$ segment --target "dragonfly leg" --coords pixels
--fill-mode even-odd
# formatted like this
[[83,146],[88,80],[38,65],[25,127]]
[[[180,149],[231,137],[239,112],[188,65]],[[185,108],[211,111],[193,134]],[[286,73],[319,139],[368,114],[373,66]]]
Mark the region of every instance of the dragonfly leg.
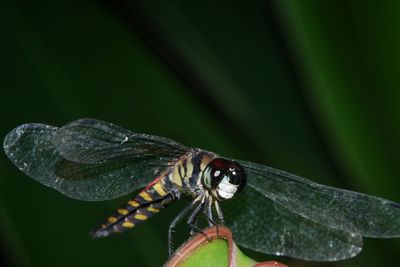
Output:
[[172,255],[174,251],[173,244],[173,240],[172,236],[174,231],[174,229],[179,221],[181,221],[184,216],[191,210],[193,209],[193,208],[197,203],[200,199],[201,198],[197,198],[193,201],[182,210],[171,222],[169,226],[168,233],[168,251],[170,256]]
[[202,230],[198,228],[195,222],[197,222],[199,214],[203,211],[205,206],[205,202],[202,201],[198,206],[197,206],[189,217],[187,222],[191,228],[190,234],[193,235],[195,231],[203,234],[206,236],[207,236]]
[[225,223],[223,214],[218,201],[213,202],[215,203],[215,207],[217,212],[217,216],[218,214],[220,224],[224,225]]
[[205,210],[205,214],[208,221],[209,227],[213,226],[216,227],[217,233],[218,236],[219,234],[219,225],[215,222],[213,218],[213,214],[212,207],[213,201],[208,201],[207,209]]
[[[199,216],[196,216],[193,221],[192,224],[197,225],[198,225],[198,222]],[[191,237],[194,233],[193,229],[191,229],[190,233]]]
[[[205,216],[210,227],[214,225],[215,226],[216,224],[213,219],[212,208],[211,201],[207,201],[207,199],[205,203],[204,202],[204,206],[202,209]],[[193,228],[199,228],[195,226],[199,225],[198,224],[198,221],[201,209],[197,214],[197,216],[194,215],[196,214],[193,214],[194,218],[192,218],[192,223],[188,222],[191,227],[192,227],[190,234],[193,235],[195,231],[195,230],[198,232],[203,232]],[[195,213],[194,211],[193,213]]]
[[205,213],[209,226],[209,227],[213,226],[217,226],[217,224],[214,220],[213,218],[212,205],[213,202],[212,201],[208,201],[207,206],[207,210],[206,208]]

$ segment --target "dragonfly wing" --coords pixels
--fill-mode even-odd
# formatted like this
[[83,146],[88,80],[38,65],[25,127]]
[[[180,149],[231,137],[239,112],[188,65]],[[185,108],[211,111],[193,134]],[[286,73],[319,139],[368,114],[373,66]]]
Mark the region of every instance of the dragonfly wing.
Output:
[[92,119],[81,119],[69,123],[59,129],[55,138],[54,142],[58,152],[65,158],[72,161],[86,163],[97,163],[109,160],[143,157],[149,157],[158,161],[169,161],[190,151],[189,148],[179,143],[167,138],[145,134],[135,133],[108,122]]
[[[7,155],[17,167],[29,176],[41,183],[55,189],[68,196],[77,199],[91,201],[107,200],[124,195],[144,186],[168,168],[169,164],[187,152],[182,145],[174,148],[174,143],[163,141],[166,139],[145,135],[135,134],[111,124],[95,120],[86,119],[73,122],[61,128],[40,124],[26,124],[18,127],[10,132],[5,139],[4,148]],[[123,140],[117,139],[123,135]],[[127,135],[130,140],[125,140]]]
[[352,257],[356,255],[361,251],[362,245],[362,237],[359,235],[341,231],[314,222],[274,202],[251,187],[246,187],[243,191],[238,194],[232,199],[223,204],[223,210],[227,224],[232,230],[235,241],[242,246],[263,253],[277,255],[283,255],[304,260],[327,261],[332,261],[344,259]]
[[273,201],[283,207],[300,216],[322,225],[339,230],[356,234],[361,236],[387,238],[400,236],[400,204],[384,199],[359,193],[318,184],[292,174],[265,166],[249,162],[239,161],[245,169],[248,177],[248,184],[261,195]]

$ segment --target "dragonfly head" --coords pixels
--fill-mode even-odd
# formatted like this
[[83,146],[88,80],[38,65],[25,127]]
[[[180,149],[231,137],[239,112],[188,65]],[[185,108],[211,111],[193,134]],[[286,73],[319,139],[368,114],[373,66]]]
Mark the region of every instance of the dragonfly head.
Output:
[[220,158],[218,158],[211,161],[207,166],[204,172],[202,180],[203,184],[211,193],[215,197],[220,200],[224,200],[232,198],[236,192],[240,192],[244,187],[246,183],[246,175],[244,170],[240,164],[235,162]]

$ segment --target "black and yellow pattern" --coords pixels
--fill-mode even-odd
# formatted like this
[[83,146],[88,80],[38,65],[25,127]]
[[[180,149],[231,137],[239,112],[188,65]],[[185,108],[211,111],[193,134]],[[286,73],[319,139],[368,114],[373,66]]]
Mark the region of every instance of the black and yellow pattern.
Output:
[[111,234],[116,233],[123,232],[134,227],[138,224],[146,220],[159,212],[163,208],[169,204],[173,199],[172,195],[166,192],[161,182],[161,179],[157,179],[157,182],[145,188],[134,198],[130,200],[122,207],[121,207],[111,216],[97,229],[90,234],[95,238],[105,237]]
[[212,161],[217,155],[206,152],[199,152],[193,154],[178,161],[173,167],[171,171],[164,181],[166,188],[174,187],[174,186],[179,188],[179,191],[195,196],[197,195],[196,190],[201,177],[204,170],[210,161]]
[[128,201],[125,205],[121,207],[98,228],[91,235],[96,238],[104,237],[117,232],[123,232],[150,218],[174,200],[178,198],[181,193],[185,193],[196,197],[198,187],[199,179],[208,163],[216,156],[207,152],[199,152],[182,158],[165,171],[163,175],[157,178],[144,189],[134,198]]

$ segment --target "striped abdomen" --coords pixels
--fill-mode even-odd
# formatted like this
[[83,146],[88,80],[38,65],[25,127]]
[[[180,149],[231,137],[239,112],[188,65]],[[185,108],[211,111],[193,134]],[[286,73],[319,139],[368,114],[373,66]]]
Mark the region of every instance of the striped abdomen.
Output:
[[140,192],[136,197],[128,201],[125,205],[120,208],[111,216],[97,229],[90,234],[95,238],[105,237],[111,234],[125,231],[132,228],[151,217],[174,200],[172,195],[166,192],[161,182],[161,179],[155,179],[156,182],[151,184]]
[[124,206],[120,208],[111,216],[97,229],[90,234],[95,238],[104,237],[114,233],[125,231],[146,220],[151,217],[174,200],[180,197],[178,191],[194,196],[197,194],[199,179],[207,165],[216,155],[212,153],[201,151],[188,156],[177,161],[166,174],[157,178],[144,189],[134,198],[127,202]]

